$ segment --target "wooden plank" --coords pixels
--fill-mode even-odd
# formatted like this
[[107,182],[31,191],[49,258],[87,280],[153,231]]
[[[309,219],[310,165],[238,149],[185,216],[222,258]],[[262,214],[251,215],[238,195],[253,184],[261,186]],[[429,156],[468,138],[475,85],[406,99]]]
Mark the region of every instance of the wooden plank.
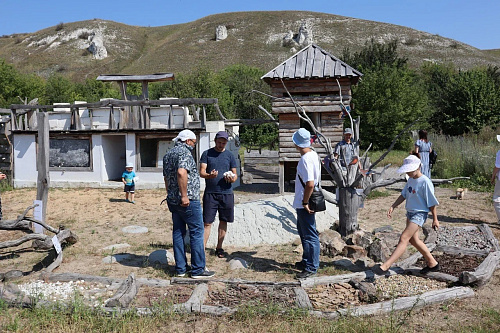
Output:
[[284,71],[284,77],[295,77],[295,73],[296,57],[294,57],[290,59],[286,63]]
[[[297,103],[304,107],[311,106],[321,106],[336,105],[340,105],[340,96],[326,96],[324,97],[318,97],[303,99],[298,98],[294,99],[296,104]],[[291,101],[282,101],[278,102],[273,102],[271,107],[293,107],[294,103]],[[350,96],[344,95],[343,100],[344,104],[350,104]]]
[[295,76],[296,77],[304,78],[305,76],[305,72],[306,56],[305,52],[300,52],[302,53],[297,54],[297,56]]
[[314,50],[313,48],[309,48],[307,51],[306,62],[305,73],[305,77],[311,77],[312,75],[313,68],[314,64]]
[[288,86],[289,81],[285,81],[286,89],[282,86],[275,89],[273,89],[273,95],[276,95],[277,97],[281,97],[285,96],[287,89],[291,94],[308,93],[312,94],[317,93],[327,93],[333,96],[338,95],[341,90],[343,94],[351,96],[352,94],[349,86],[343,87],[339,90],[338,86],[326,85],[317,84],[313,85],[303,85],[295,87],[291,86]]
[[38,135],[37,166],[38,175],[37,178],[37,192],[36,199],[41,200],[43,204],[42,211],[42,222],[46,222],[48,195],[48,191],[50,186],[49,163],[49,124],[48,113],[42,112],[37,114],[38,131]]
[[335,74],[335,70],[334,72],[335,66],[335,62],[332,58],[327,56],[325,59],[324,72],[324,77],[329,76],[333,77]]
[[325,54],[319,50],[317,49],[316,48],[314,55],[314,64],[311,75],[314,77],[323,77],[324,73]]
[[[325,106],[309,106],[304,108],[306,112],[338,112],[342,111],[340,105],[329,105]],[[296,113],[296,109],[293,107],[278,107],[280,108],[273,107],[272,110],[275,113]]]

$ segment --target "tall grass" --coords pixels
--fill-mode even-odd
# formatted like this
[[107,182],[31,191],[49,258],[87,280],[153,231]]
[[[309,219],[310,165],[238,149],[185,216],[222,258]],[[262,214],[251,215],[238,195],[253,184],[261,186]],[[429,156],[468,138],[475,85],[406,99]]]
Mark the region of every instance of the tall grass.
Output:
[[462,185],[475,190],[491,191],[492,187],[490,181],[492,172],[494,167],[496,152],[500,149],[500,145],[497,141],[494,132],[491,128],[485,128],[481,133],[453,137],[441,135],[429,135],[429,139],[432,143],[438,154],[437,162],[432,170],[432,174],[434,178],[470,177],[470,181],[464,182],[456,182],[455,185]]

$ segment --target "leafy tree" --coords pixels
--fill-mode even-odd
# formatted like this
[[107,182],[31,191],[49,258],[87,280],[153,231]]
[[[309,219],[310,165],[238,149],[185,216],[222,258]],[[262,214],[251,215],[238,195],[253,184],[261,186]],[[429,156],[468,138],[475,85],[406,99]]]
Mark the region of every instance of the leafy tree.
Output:
[[433,123],[436,129],[448,135],[459,135],[470,132],[479,133],[482,128],[488,125],[493,126],[497,126],[500,122],[500,90],[495,78],[487,68],[478,68],[467,71],[460,71],[451,76],[441,90],[441,97],[435,102],[438,108],[433,117]]
[[398,40],[395,39],[387,43],[378,43],[372,38],[370,41],[366,42],[364,47],[360,51],[352,53],[350,52],[349,48],[344,49],[341,58],[345,62],[351,66],[363,72],[364,71],[380,69],[388,67],[406,68],[408,59],[404,57],[399,57],[397,50]]
[[79,99],[82,97],[77,94],[75,96],[75,84],[67,78],[61,75],[57,74],[53,74],[48,78],[45,89],[45,93],[44,104],[61,103],[69,103],[73,102],[75,97]]
[[82,96],[84,101],[89,102],[96,102],[103,98],[114,98],[118,99],[121,98],[120,93],[117,88],[114,88],[110,82],[106,82],[100,81],[93,79],[88,79],[82,84],[77,84],[75,88],[78,94]]
[[[365,140],[363,146],[373,143],[374,149],[380,149],[387,148],[397,134],[409,123],[418,118],[425,120],[429,116],[428,101],[425,89],[413,71],[407,68],[401,68],[385,66],[379,69],[366,71],[362,81],[358,86],[353,87],[353,102],[355,106],[352,116],[361,116],[360,128],[361,138]],[[407,135],[396,142],[396,149],[407,149],[411,144],[411,137]]]

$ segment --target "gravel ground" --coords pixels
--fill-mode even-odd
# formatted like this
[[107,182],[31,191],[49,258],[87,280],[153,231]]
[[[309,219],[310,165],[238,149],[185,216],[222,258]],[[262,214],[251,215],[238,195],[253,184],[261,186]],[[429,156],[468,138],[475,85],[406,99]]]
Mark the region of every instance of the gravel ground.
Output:
[[395,275],[385,278],[379,278],[375,283],[376,290],[380,295],[379,300],[418,295],[428,291],[447,288],[446,282],[442,282],[430,279],[408,275]]
[[472,249],[477,250],[490,250],[491,246],[487,240],[484,235],[479,229],[473,230],[465,230],[464,228],[448,227],[440,227],[438,234],[438,245],[454,246],[459,247]]

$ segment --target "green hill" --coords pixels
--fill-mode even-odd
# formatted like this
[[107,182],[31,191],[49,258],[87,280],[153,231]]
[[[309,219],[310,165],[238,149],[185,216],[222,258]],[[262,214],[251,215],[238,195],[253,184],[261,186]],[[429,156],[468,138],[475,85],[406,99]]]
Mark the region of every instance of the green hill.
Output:
[[[232,64],[241,63],[269,70],[305,46],[293,43],[283,43],[284,37],[298,34],[301,24],[306,24],[312,41],[338,57],[346,46],[355,52],[373,37],[377,42],[398,39],[400,55],[408,57],[411,66],[416,67],[426,61],[441,62],[453,62],[458,67],[466,69],[479,65],[500,65],[500,52],[496,50],[481,50],[455,40],[401,26],[322,13],[298,11],[265,12],[240,12],[212,15],[189,23],[156,27],[141,27],[97,19],[62,24],[33,33],[4,36],[0,37],[0,57],[24,72],[47,76],[54,72],[60,72],[78,81],[96,77],[100,74],[141,74],[162,72],[185,73],[204,66],[217,70]],[[94,35],[100,38],[107,53],[106,57],[97,60],[87,49],[90,44],[89,37]],[[227,29],[227,39],[215,41],[215,28],[223,24]]]

